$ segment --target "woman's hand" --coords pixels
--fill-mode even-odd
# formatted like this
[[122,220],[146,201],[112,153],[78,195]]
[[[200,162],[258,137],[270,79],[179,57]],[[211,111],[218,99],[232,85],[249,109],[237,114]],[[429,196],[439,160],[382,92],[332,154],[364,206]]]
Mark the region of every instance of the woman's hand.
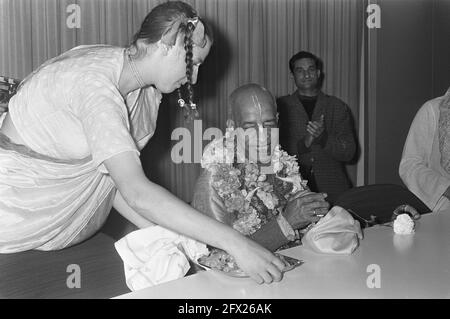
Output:
[[140,161],[135,152],[123,152],[108,159],[104,162],[115,184],[129,208],[139,214],[144,218],[161,226],[202,242],[226,251],[232,255],[240,268],[258,283],[277,281],[282,279],[282,271],[285,266],[283,262],[269,251],[250,239],[239,233],[229,226],[222,223],[200,213],[162,187],[155,184],[147,179],[141,166]]
[[239,241],[239,243],[234,249],[232,248],[228,251],[234,258],[240,268],[248,275],[259,284],[266,283],[271,283],[274,281],[279,282],[282,278],[282,271],[285,267],[285,265],[281,260],[268,250],[251,240],[243,236],[241,236],[244,242]]

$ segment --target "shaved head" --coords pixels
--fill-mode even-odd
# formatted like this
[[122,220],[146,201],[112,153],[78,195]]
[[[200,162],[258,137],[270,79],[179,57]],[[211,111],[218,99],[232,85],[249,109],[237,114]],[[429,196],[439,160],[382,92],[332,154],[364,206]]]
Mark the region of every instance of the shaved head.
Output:
[[230,94],[228,115],[229,119],[233,120],[236,127],[240,127],[245,126],[246,123],[251,123],[263,125],[263,123],[276,121],[276,103],[274,98],[268,90],[257,84],[245,84],[235,90]]
[[275,100],[272,94],[265,88],[257,84],[246,84],[233,91],[229,100],[228,118],[227,127],[233,127],[237,138],[237,148],[238,154],[245,154],[244,157],[255,163],[268,164],[270,165],[274,147],[279,144],[278,132],[277,109]]

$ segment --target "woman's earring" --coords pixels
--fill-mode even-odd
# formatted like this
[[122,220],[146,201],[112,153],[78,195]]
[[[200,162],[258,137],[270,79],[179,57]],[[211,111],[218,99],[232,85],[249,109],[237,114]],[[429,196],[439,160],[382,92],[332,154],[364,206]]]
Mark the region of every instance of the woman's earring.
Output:
[[191,103],[189,109],[188,107],[187,121],[189,122],[193,121],[197,119],[199,119],[200,116],[196,105],[195,103]]

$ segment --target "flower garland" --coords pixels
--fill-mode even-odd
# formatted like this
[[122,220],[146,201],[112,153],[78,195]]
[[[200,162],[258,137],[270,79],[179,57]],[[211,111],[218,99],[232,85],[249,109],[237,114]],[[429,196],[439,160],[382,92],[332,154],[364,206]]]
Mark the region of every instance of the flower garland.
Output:
[[236,160],[234,142],[229,142],[226,134],[225,139],[218,139],[209,144],[205,150],[202,160],[202,167],[210,171],[212,175],[212,186],[222,200],[228,213],[233,215],[233,228],[245,235],[251,235],[267,222],[283,211],[291,195],[306,188],[307,181],[302,179],[298,167],[296,156],[291,156],[281,149],[278,144],[275,148],[271,160],[272,173],[263,175],[263,171],[257,164],[244,159]]

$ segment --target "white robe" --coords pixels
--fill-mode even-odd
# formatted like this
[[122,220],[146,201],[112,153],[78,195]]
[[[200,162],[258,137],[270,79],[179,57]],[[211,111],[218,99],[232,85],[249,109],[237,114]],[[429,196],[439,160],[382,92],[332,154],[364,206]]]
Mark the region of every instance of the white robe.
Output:
[[399,169],[399,173],[401,178],[410,191],[411,191],[425,203],[434,212],[446,210],[450,210],[450,200],[443,195],[450,185],[450,175],[441,165],[441,153],[439,149],[439,134],[438,127],[440,111],[439,106],[444,97],[442,96],[426,102],[419,110],[412,123],[405,143]]

